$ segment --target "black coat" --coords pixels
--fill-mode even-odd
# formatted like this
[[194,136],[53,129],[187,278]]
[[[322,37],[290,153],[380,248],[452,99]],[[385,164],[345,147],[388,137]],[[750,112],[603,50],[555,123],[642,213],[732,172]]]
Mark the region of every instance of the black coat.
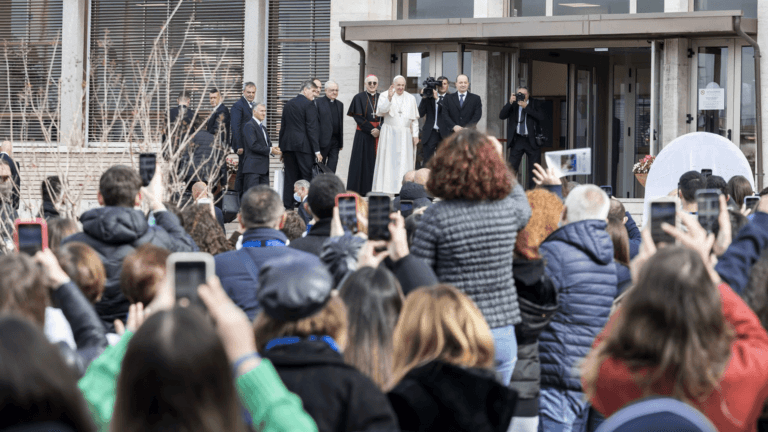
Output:
[[321,256],[324,242],[330,237],[331,225],[331,218],[319,219],[315,225],[313,225],[308,234],[304,237],[296,239],[289,244],[289,247],[313,254],[317,256]]
[[[434,130],[436,110],[436,99],[423,97],[422,98],[418,108],[420,117],[426,116],[426,119],[423,126],[422,125],[420,140],[425,143],[430,137]],[[438,117],[438,127],[442,130],[442,118]],[[440,106],[437,114],[439,117],[443,110],[440,102]],[[448,93],[445,93],[444,98],[448,96]]]
[[244,149],[243,174],[267,174],[269,171],[270,160],[269,162],[272,144],[267,133],[266,138],[261,126],[257,123],[255,119],[251,118],[243,127],[243,139]]
[[519,398],[515,412],[515,416],[528,417],[534,417],[538,415],[538,402],[540,387],[540,366],[538,344],[538,338],[540,334],[547,326],[558,309],[557,292],[552,282],[545,273],[545,265],[543,260],[533,260],[515,259],[513,263],[513,273],[518,294],[518,299],[523,323],[515,326],[516,335],[518,346],[518,360],[515,367],[510,385],[518,394]]
[[248,101],[242,96],[233,106],[231,110],[230,122],[231,130],[230,132],[231,136],[231,146],[235,151],[243,147],[243,139],[242,130],[244,126],[253,116],[253,111]]
[[279,135],[279,146],[282,151],[288,151],[313,154],[320,152],[319,139],[318,111],[314,103],[302,94],[301,94],[284,104]]
[[8,163],[11,173],[11,179],[14,185],[12,193],[12,205],[15,210],[19,210],[20,195],[19,197],[20,185],[20,177],[17,164],[13,160],[11,156],[4,152],[0,154],[0,158],[1,158]]
[[510,423],[517,397],[514,391],[500,384],[492,371],[477,369],[465,368],[438,361],[434,361],[410,371],[387,395],[398,418],[400,427],[403,432],[429,431],[442,432],[506,432]]
[[223,128],[221,132],[220,142],[229,146],[229,142],[231,119],[229,109],[224,104],[220,104],[214,112],[209,117],[206,124],[206,129],[208,133],[215,136],[219,129],[219,125],[223,123]]
[[213,187],[219,182],[226,173],[226,164],[224,160],[226,154],[222,148],[216,149],[214,142],[214,136],[204,130],[200,130],[192,139],[190,144],[185,151],[182,152],[182,159],[180,163],[180,177],[186,182],[188,187],[191,187],[195,182],[200,181],[210,183]]
[[[324,157],[327,155],[334,142],[334,137],[340,149],[343,148],[343,128],[344,106],[342,102],[337,99],[332,103],[326,95],[315,100],[318,110],[319,134],[319,142],[320,150]],[[337,109],[338,134],[335,138],[333,135],[333,108]]]
[[440,126],[440,132],[442,137],[447,137],[454,133],[453,128],[457,125],[464,127],[471,127],[477,124],[482,116],[482,103],[481,99],[478,95],[468,92],[466,94],[463,106],[460,105],[459,92],[447,95],[442,102],[443,108],[441,115],[442,119]]
[[120,277],[123,260],[139,246],[148,243],[176,252],[189,252],[196,251],[197,247],[181,226],[177,217],[168,211],[155,212],[156,226],[150,228],[144,215],[141,211],[123,207],[101,207],[84,212],[80,217],[83,227],[83,232],[77,233],[62,240],[62,244],[73,242],[83,242],[94,249],[105,266],[107,280],[103,297],[95,306],[96,311],[108,329],[112,328],[114,319],[125,319],[129,308],[129,303],[120,290]]
[[[537,107],[536,103],[533,99],[529,99],[529,104],[522,110],[527,115],[525,120],[528,133],[528,140],[532,148],[537,148],[535,141],[535,132],[539,127],[539,123],[542,119],[543,115]],[[518,122],[519,106],[516,101],[514,104],[507,103],[502,109],[499,115],[500,120],[507,120],[508,124],[508,137],[507,144],[510,148],[514,143],[514,137],[517,130]]]
[[342,355],[336,352],[323,341],[303,340],[294,344],[275,347],[264,353],[264,357],[271,361],[286,387],[301,398],[305,410],[315,421],[320,432],[397,431],[397,419],[385,396],[373,382],[353,367],[345,363]]

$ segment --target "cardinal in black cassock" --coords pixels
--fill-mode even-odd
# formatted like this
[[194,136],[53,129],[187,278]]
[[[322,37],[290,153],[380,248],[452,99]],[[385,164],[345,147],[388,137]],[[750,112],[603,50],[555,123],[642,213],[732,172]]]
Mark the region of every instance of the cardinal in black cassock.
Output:
[[354,138],[346,189],[354,191],[363,196],[370,192],[372,187],[378,142],[378,138],[371,135],[374,130],[380,131],[381,125],[381,118],[375,116],[376,109],[380,94],[376,92],[378,80],[374,75],[369,75],[366,79],[366,90],[354,96],[349,108],[347,115],[353,117],[357,124],[357,128]]

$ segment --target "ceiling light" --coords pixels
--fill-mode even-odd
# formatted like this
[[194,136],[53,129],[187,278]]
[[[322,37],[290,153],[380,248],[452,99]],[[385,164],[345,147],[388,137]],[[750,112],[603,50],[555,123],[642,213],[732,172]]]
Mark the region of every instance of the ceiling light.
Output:
[[595,7],[599,7],[601,6],[597,4],[583,3],[560,3],[559,6],[563,6],[575,8]]

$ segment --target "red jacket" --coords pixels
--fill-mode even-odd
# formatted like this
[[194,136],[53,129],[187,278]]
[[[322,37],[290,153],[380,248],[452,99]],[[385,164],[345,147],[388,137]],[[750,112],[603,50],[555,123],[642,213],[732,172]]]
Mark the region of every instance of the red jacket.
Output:
[[[756,316],[737,294],[726,284],[721,284],[718,288],[720,292],[724,316],[734,329],[735,337],[731,347],[731,356],[725,371],[720,381],[719,389],[715,389],[703,403],[698,403],[694,405],[710,419],[720,432],[739,431],[756,431],[756,423],[768,394],[768,335]],[[628,367],[621,361],[613,359],[605,360],[600,368],[595,395],[591,401],[593,407],[607,417],[611,415],[627,404],[643,397],[639,388],[635,383]],[[660,380],[653,385],[653,393],[661,395],[668,395],[672,394],[673,382]],[[617,314],[615,314],[594,342],[593,348],[597,346],[609,333],[615,324]]]

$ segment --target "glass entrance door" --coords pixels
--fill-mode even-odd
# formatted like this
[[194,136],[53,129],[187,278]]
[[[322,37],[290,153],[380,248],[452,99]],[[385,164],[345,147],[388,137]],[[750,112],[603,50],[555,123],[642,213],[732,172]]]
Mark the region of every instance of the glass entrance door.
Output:
[[739,146],[755,173],[755,122],[756,116],[754,94],[755,85],[754,58],[754,50],[739,39],[694,40],[692,48],[695,54],[692,59],[691,111],[696,112],[690,127],[690,132],[699,131],[714,133],[725,137]]

